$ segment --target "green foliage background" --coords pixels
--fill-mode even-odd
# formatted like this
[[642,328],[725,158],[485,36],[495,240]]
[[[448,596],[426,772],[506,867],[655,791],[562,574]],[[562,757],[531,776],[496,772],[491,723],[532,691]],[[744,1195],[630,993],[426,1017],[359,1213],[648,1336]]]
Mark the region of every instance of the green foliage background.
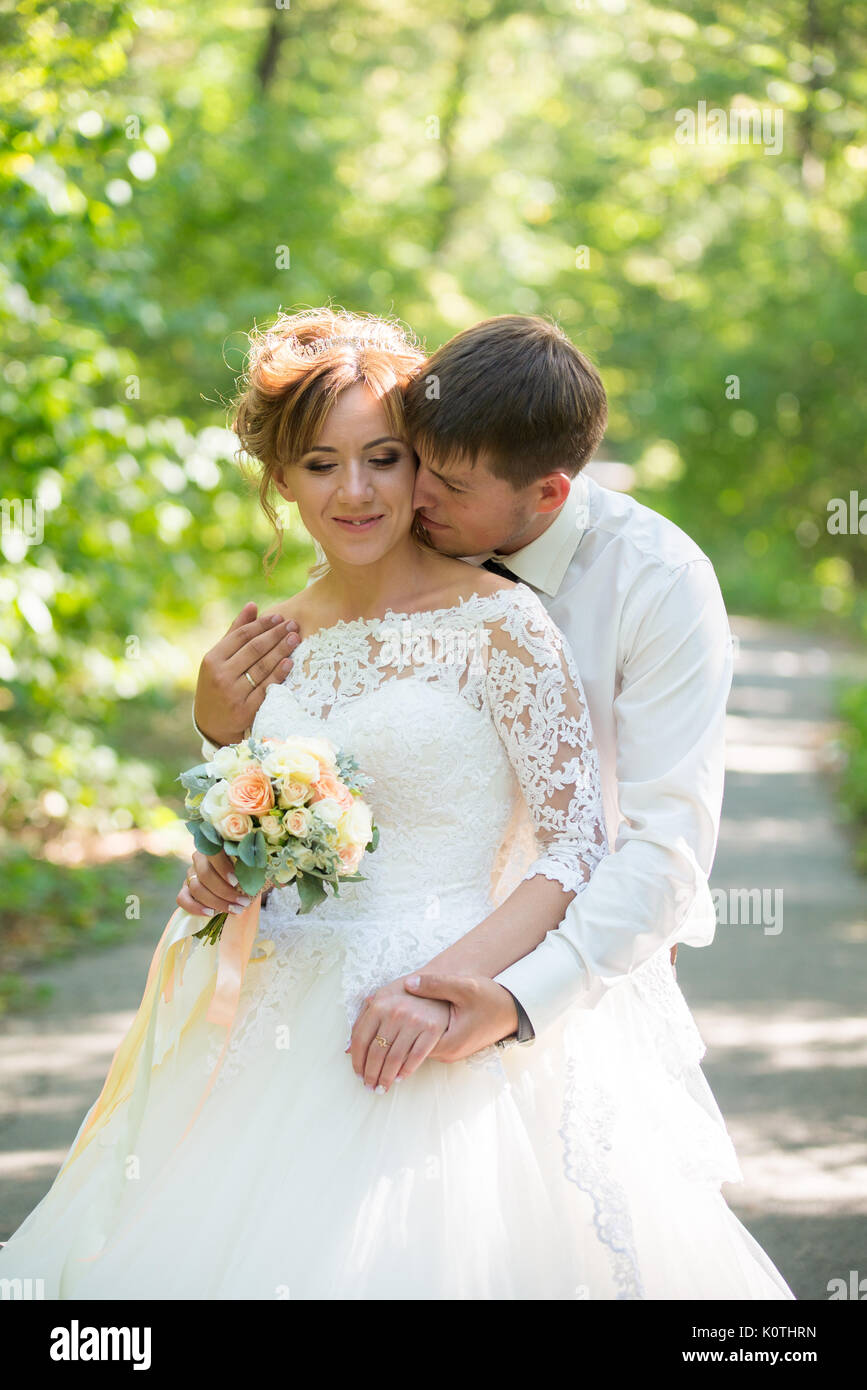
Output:
[[[196,752],[181,708],[202,653],[247,598],[272,603],[302,583],[308,552],[296,529],[270,585],[260,567],[270,534],[233,460],[225,406],[242,365],[246,330],[283,307],[333,302],[402,316],[433,347],[489,313],[552,314],[601,367],[613,406],[604,455],[635,465],[639,496],[683,525],[714,560],[730,607],[867,627],[865,537],[828,533],[828,502],[864,485],[865,387],[861,363],[867,270],[866,12],[853,0],[656,5],[640,0],[444,0],[433,9],[411,0],[293,0],[292,5],[178,2],[160,7],[105,0],[6,3],[0,8],[0,199],[4,237],[0,272],[0,451],[3,499],[38,499],[45,512],[45,538],[28,546],[5,527],[0,558],[0,851],[20,865],[64,826],[85,833],[161,825],[175,818],[171,778]],[[776,156],[759,144],[678,144],[677,111],[698,105],[780,111],[784,146]]]

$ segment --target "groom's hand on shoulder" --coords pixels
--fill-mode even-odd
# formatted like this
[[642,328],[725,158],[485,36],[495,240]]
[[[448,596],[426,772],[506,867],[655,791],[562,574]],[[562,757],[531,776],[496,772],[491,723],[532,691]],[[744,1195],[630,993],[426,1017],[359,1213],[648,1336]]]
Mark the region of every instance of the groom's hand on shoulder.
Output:
[[223,637],[205,655],[200,665],[194,704],[194,717],[197,726],[210,742],[223,746],[241,741],[250,727],[270,685],[285,679],[292,665],[292,654],[300,639],[298,624],[294,619],[286,619],[276,611],[257,617],[257,604],[249,603],[244,606]]

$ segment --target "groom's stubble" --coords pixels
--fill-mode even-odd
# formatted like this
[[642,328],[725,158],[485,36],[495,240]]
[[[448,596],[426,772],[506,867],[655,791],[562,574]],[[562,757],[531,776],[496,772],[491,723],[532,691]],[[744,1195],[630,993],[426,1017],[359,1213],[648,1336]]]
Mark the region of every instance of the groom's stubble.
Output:
[[[507,554],[520,550],[544,532],[552,524],[557,512],[537,510],[537,493],[533,486],[516,490],[491,473],[481,459],[474,467],[463,472],[462,481],[468,481],[472,492],[457,499],[446,491],[441,482],[421,466],[416,489],[417,521],[424,530],[427,540],[439,553],[454,557],[474,556],[491,550]],[[425,526],[425,511],[440,525]]]

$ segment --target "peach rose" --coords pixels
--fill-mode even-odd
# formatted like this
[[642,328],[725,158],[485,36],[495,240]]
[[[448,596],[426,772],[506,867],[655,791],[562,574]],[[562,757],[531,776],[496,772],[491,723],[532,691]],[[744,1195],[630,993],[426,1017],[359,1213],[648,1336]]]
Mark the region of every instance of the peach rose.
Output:
[[363,847],[359,846],[346,845],[339,849],[339,855],[342,873],[351,874],[356,872],[361,862],[363,855]]
[[353,797],[344,784],[331,772],[322,772],[319,778],[313,785],[313,803],[329,798],[333,800],[344,810],[348,810],[353,804]]
[[231,807],[250,816],[261,815],[270,810],[274,805],[273,789],[269,778],[256,763],[248,763],[233,779],[228,787],[227,798]]
[[239,841],[254,828],[252,818],[239,811],[231,811],[217,823],[215,827],[225,840]]

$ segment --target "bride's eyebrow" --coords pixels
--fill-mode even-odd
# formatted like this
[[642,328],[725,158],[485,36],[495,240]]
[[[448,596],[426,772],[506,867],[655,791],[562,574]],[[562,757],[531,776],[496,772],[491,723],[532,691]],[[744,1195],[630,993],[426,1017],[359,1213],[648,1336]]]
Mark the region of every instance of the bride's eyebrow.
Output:
[[[402,444],[405,442],[394,436],[383,436],[364,444],[362,448],[367,450],[387,442],[392,442],[398,444]],[[306,457],[310,453],[319,452],[336,453],[339,451],[332,446],[316,445],[312,445],[302,457]]]

